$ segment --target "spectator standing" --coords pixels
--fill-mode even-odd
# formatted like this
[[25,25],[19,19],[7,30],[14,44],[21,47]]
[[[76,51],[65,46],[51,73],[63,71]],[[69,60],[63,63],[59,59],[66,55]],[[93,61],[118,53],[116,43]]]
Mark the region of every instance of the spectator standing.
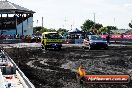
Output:
[[123,38],[124,38],[123,34],[121,34],[121,43],[123,43]]
[[24,42],[24,35],[22,35],[22,39]]
[[86,46],[90,45],[89,44],[89,40],[90,39],[86,38],[83,40],[83,45]]
[[106,37],[106,40],[109,45],[110,43],[110,37],[109,33]]

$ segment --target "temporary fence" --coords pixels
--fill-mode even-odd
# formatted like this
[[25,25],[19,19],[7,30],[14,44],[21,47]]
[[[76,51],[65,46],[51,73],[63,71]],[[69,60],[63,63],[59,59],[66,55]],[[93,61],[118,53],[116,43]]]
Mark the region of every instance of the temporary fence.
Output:
[[[124,35],[120,34],[112,34],[111,36],[110,34],[111,38],[125,38],[132,39],[132,34],[122,34]],[[107,37],[107,33],[106,35],[99,35],[103,38],[106,38]]]

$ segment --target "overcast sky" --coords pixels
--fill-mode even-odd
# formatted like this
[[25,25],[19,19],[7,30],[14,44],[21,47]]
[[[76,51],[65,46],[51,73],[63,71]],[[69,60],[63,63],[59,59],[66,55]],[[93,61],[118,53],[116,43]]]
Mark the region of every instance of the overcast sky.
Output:
[[[44,18],[44,26],[48,28],[57,28],[55,29],[62,27],[69,29],[71,29],[71,25],[73,25],[73,28],[80,28],[80,27],[87,19],[94,20],[94,16],[93,13],[95,13],[96,21],[96,23],[100,23],[104,25],[103,26],[111,25],[116,26],[119,28],[129,28],[128,26],[128,22],[130,22],[132,18],[132,0],[9,0],[9,1],[27,8],[36,12],[34,15],[34,26],[38,26],[42,25],[42,20],[41,22],[42,15]],[[37,21],[38,19],[38,23],[37,25]]]

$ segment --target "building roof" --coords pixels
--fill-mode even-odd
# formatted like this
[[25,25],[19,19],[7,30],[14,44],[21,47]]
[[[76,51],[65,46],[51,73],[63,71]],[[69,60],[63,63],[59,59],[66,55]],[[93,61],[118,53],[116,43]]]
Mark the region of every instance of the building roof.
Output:
[[33,11],[28,9],[15,4],[10,2],[6,0],[4,1],[0,1],[0,14],[9,14],[22,13],[36,13]]

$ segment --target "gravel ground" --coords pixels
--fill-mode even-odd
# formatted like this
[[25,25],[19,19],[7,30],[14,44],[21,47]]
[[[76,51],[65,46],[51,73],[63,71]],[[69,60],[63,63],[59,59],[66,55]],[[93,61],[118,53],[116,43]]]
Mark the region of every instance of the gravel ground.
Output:
[[60,51],[51,50],[45,51],[41,49],[37,48],[5,48],[5,50],[9,55],[16,63],[25,74],[31,81],[35,86],[37,88],[84,88],[132,88],[132,84],[131,82],[128,84],[92,84],[82,85],[78,84],[76,80],[76,76],[74,71],[81,65],[85,68],[88,74],[132,74],[132,48],[122,47],[115,47],[111,48],[108,50],[89,50],[80,48],[70,47],[66,47]]

